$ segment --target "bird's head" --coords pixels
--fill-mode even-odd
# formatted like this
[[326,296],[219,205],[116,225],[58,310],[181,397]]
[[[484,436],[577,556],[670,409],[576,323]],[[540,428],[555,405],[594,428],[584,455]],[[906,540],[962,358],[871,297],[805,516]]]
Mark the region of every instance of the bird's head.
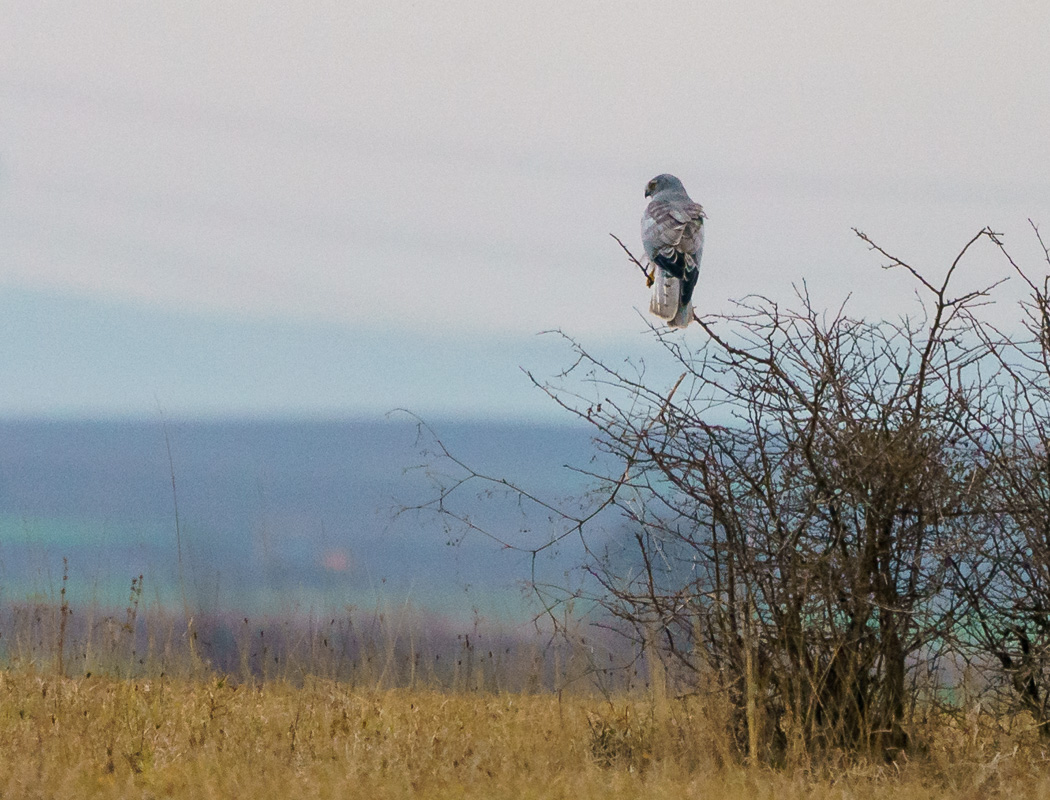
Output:
[[685,193],[684,186],[678,178],[670,174],[662,174],[655,177],[648,182],[645,193],[646,198],[650,197],[661,191],[672,189]]

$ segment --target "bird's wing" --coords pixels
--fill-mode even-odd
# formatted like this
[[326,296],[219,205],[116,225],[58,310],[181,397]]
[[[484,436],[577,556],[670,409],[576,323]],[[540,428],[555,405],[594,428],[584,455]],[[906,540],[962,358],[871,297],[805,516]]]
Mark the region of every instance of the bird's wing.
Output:
[[647,206],[642,219],[642,239],[647,254],[652,261],[658,254],[670,255],[674,251],[682,252],[692,257],[702,246],[704,213],[701,206],[688,200],[654,200]]
[[659,318],[666,320],[673,320],[678,313],[681,299],[682,281],[667,272],[658,266],[654,266],[655,273],[650,304],[650,313]]

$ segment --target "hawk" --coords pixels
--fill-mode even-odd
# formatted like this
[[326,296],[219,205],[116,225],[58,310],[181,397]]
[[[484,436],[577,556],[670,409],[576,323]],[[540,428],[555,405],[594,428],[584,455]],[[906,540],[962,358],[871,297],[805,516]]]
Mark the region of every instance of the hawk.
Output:
[[692,296],[697,280],[704,239],[703,221],[706,217],[701,206],[691,200],[680,180],[671,174],[661,174],[649,181],[644,196],[651,199],[642,217],[641,226],[643,246],[654,271],[649,279],[653,289],[649,312],[676,328],[687,327],[692,318]]

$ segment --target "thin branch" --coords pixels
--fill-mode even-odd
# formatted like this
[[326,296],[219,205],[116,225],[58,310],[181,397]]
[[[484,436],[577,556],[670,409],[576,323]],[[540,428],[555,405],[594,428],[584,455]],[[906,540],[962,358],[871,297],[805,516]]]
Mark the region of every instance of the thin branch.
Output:
[[647,286],[651,287],[655,279],[655,269],[652,273],[640,262],[620,239],[614,234],[610,233],[610,236],[617,242],[627,255],[630,261],[636,265],[642,272],[646,279]]

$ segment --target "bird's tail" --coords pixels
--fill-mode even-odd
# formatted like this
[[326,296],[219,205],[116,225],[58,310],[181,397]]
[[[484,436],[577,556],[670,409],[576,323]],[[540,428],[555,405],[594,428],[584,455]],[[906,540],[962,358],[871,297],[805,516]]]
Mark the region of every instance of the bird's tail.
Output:
[[667,321],[675,319],[679,312],[682,284],[681,280],[668,273],[661,267],[654,265],[655,275],[650,305],[650,313],[657,317]]
[[686,328],[692,320],[693,316],[693,306],[691,302],[686,302],[677,312],[674,318],[668,321],[668,326],[674,328]]

